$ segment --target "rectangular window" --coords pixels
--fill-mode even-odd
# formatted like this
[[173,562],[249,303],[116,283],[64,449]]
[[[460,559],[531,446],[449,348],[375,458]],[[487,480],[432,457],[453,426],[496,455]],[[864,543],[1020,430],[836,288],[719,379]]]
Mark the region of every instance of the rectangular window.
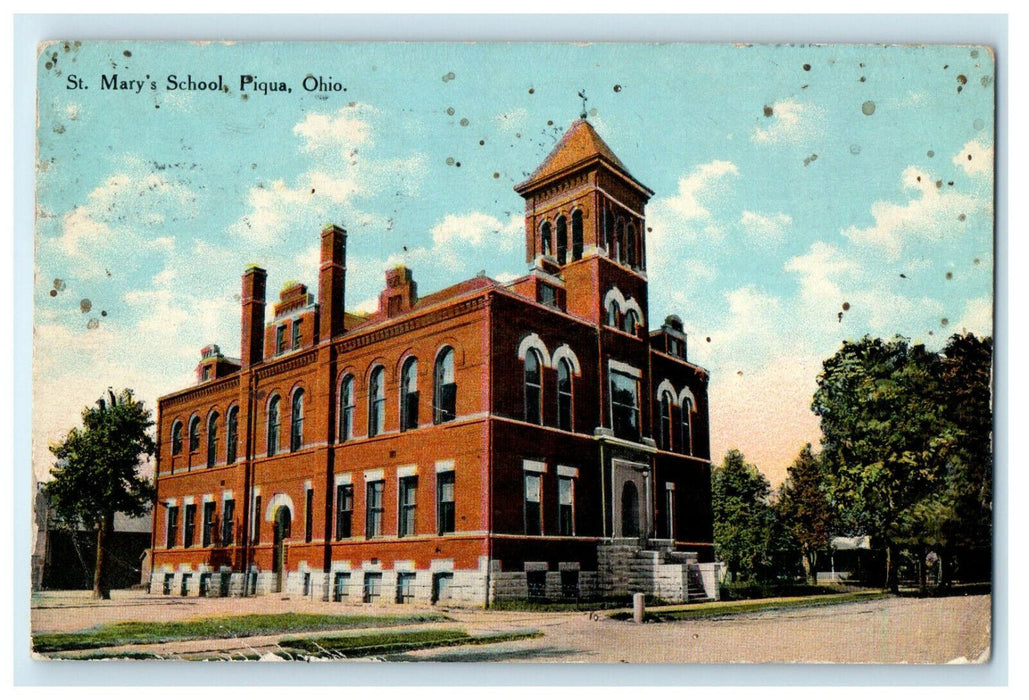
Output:
[[547,571],[532,571],[526,572],[527,584],[527,594],[530,599],[542,599],[546,597],[546,577]]
[[540,296],[539,300],[541,304],[548,306],[555,307],[556,305],[556,291],[553,286],[546,284],[540,284],[539,290]]
[[204,502],[203,516],[202,546],[207,547],[211,545],[216,534],[215,527],[215,513],[216,503],[212,501]]
[[285,323],[276,327],[276,343],[275,345],[276,354],[282,354],[286,349],[286,328]]
[[353,486],[350,484],[338,484],[336,492],[336,539],[340,540],[351,537],[351,527],[353,504]]
[[441,423],[448,422],[455,419],[456,415],[456,400],[457,386],[455,382],[445,383],[440,385],[439,390],[438,404],[436,408],[435,423]]
[[366,489],[366,538],[379,537],[382,533],[383,497],[384,481],[367,482]]
[[187,504],[185,508],[184,533],[184,540],[183,545],[187,548],[192,546],[194,542],[196,506],[195,504]]
[[202,378],[204,382],[210,379],[211,365],[204,365],[202,372]]
[[313,535],[313,499],[314,493],[313,489],[308,488],[306,492],[305,525],[305,542],[311,542]]
[[211,573],[201,573],[199,580],[199,597],[206,597],[209,593],[211,577]]
[[401,430],[404,431],[417,429],[418,425],[419,391],[409,391],[402,394],[402,402],[401,409],[402,413],[401,420]]
[[560,477],[558,482],[559,488],[559,534],[567,536],[574,536],[574,482],[572,478],[568,477]]
[[610,394],[612,421],[612,427],[616,436],[621,438],[639,440],[639,416],[638,381],[635,377],[612,370],[610,374]]
[[337,572],[334,574],[333,589],[333,602],[340,602],[347,598],[349,593],[350,575],[348,572]]
[[305,572],[303,578],[303,595],[308,597],[311,593],[311,572]]
[[455,532],[455,479],[453,471],[437,473],[437,525],[439,534]]
[[295,350],[300,348],[302,340],[302,319],[295,319],[292,324],[292,349]]
[[396,603],[401,604],[408,603],[413,600],[414,595],[413,591],[415,578],[415,573],[411,572],[401,572],[397,574]]
[[172,590],[174,575],[173,573],[165,573],[163,581],[163,586],[162,591],[163,595],[170,595]]
[[179,506],[170,506],[167,510],[167,521],[166,546],[169,550],[177,544],[177,535],[179,523]]
[[579,598],[579,571],[575,570],[560,571],[561,575],[562,596],[566,598]]
[[451,600],[451,592],[453,581],[453,573],[436,573],[433,577],[432,603],[447,602]]
[[222,529],[222,536],[221,540],[223,545],[231,545],[234,541],[234,500],[230,499],[223,502]]
[[188,591],[192,574],[190,573],[183,573],[181,579],[180,595],[184,597],[188,595]]
[[370,603],[378,599],[381,595],[382,573],[366,573],[364,579],[363,602]]
[[253,524],[252,526],[253,538],[252,542],[256,544],[260,542],[261,532],[260,534],[261,511],[261,496],[256,494],[254,501]]
[[398,537],[415,535],[416,492],[417,488],[417,477],[407,477],[399,479],[399,492]]
[[668,484],[666,487],[666,497],[665,510],[666,530],[668,539],[675,540],[675,490],[671,487],[675,484]]
[[524,511],[525,531],[526,535],[542,535],[542,512],[540,500],[541,484],[541,478],[539,474],[533,473],[525,473],[524,478]]

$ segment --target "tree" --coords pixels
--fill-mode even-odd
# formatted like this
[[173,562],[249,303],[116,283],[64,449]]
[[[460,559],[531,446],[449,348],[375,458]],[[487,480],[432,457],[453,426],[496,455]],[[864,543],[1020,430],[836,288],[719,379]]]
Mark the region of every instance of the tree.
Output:
[[817,553],[828,544],[831,514],[826,481],[819,456],[814,454],[810,442],[802,450],[788,470],[787,478],[780,487],[775,507],[780,520],[798,545],[806,574],[812,584],[817,584]]
[[844,513],[844,517],[884,544],[886,551],[886,585],[895,592],[898,587],[897,569],[900,543],[923,541],[928,534],[923,527],[934,509],[926,509],[930,500],[944,491],[948,450],[954,436],[941,404],[943,368],[940,356],[899,336],[889,341],[867,336],[858,342],[845,342],[839,351],[824,362],[811,408],[821,419],[823,449],[821,455],[829,481],[832,498]]
[[109,389],[108,400],[99,399],[94,407],[87,406],[82,412],[82,428],[72,428],[62,442],[50,445],[50,450],[58,460],[51,470],[53,478],[44,488],[59,519],[68,527],[95,530],[97,546],[92,597],[106,599],[110,597],[106,568],[108,564],[105,546],[113,527],[114,514],[120,512],[136,518],[148,512],[155,496],[155,490],[150,481],[139,474],[140,459],[154,455],[155,443],[148,430],[154,425],[150,410],[134,399],[131,390],[125,389],[117,395]]
[[774,515],[768,503],[770,484],[754,465],[747,463],[742,453],[734,449],[726,453],[723,464],[714,469],[712,475],[712,507],[714,518],[714,539],[719,558],[725,561],[734,583],[739,579],[753,579],[766,564]]

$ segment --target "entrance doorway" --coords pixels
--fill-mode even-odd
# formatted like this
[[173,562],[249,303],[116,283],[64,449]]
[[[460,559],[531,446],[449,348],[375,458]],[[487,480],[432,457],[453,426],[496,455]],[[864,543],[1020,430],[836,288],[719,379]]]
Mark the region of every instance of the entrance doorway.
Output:
[[284,583],[286,564],[286,554],[287,550],[285,542],[290,536],[291,524],[291,514],[289,508],[281,505],[276,511],[274,521],[273,561],[274,581],[274,592],[282,592]]
[[628,538],[636,538],[640,537],[640,529],[639,496],[637,486],[631,481],[626,481],[623,487],[621,499],[621,506],[622,516],[621,520],[622,528],[621,536]]

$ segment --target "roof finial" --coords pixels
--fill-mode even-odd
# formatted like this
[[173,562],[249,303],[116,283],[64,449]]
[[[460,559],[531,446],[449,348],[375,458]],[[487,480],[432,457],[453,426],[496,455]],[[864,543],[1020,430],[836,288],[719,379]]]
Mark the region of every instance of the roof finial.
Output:
[[588,98],[585,93],[585,89],[578,91],[578,95],[582,100],[582,111],[580,115],[581,119],[587,119],[586,103]]

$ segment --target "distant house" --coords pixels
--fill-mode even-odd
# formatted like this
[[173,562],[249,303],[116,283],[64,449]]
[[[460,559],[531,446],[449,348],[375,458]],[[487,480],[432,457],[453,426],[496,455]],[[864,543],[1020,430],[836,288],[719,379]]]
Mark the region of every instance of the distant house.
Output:
[[[32,556],[32,590],[83,590],[92,588],[96,556],[96,532],[82,529],[71,530],[61,523],[50,506],[44,491],[45,484],[41,482],[36,485],[35,506],[35,543]],[[152,519],[151,514],[138,518],[132,518],[117,512],[114,522],[114,531],[108,539],[109,583],[112,589],[132,587],[141,583],[144,556],[150,546]]]

